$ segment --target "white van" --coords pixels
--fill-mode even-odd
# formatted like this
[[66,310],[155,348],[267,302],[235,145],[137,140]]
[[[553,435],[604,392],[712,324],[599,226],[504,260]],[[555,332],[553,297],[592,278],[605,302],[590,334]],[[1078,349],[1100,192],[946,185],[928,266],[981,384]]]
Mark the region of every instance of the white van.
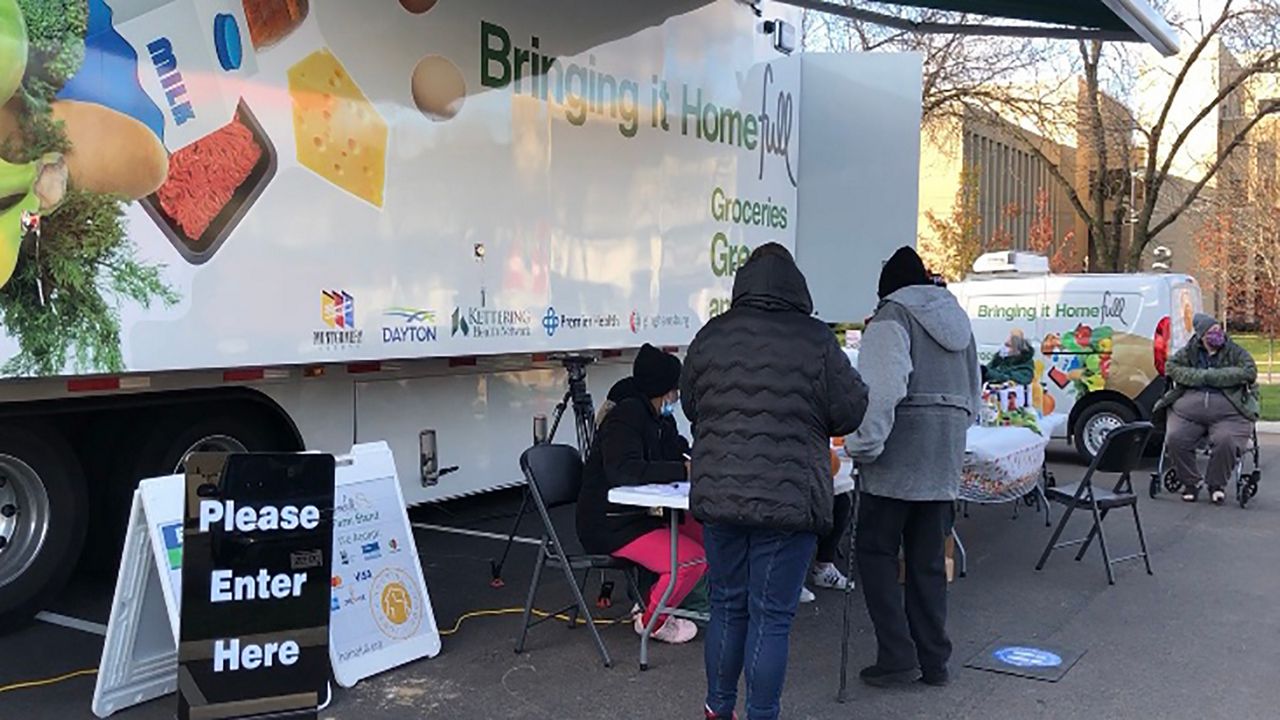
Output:
[[1194,277],[1176,274],[1049,274],[1047,258],[1020,252],[999,252],[981,256],[967,280],[949,286],[971,318],[982,362],[986,363],[1016,328],[1036,347],[1035,376],[1031,390],[1033,404],[1043,412],[1068,414],[1064,433],[1081,455],[1090,460],[1109,431],[1127,422],[1150,418],[1152,408],[1165,390],[1165,360],[1191,339],[1193,315],[1202,309],[1202,294]]

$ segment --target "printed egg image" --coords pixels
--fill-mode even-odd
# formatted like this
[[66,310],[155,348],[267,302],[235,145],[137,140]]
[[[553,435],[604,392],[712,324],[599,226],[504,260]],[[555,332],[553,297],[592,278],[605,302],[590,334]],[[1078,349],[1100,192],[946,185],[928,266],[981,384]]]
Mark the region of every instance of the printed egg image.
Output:
[[466,98],[466,85],[460,69],[450,60],[440,55],[428,55],[421,59],[414,69],[411,80],[412,94],[416,106],[425,115],[435,121],[443,121],[451,119],[461,110]]
[[429,11],[436,5],[438,0],[400,0],[401,6],[407,11],[414,14],[423,14]]

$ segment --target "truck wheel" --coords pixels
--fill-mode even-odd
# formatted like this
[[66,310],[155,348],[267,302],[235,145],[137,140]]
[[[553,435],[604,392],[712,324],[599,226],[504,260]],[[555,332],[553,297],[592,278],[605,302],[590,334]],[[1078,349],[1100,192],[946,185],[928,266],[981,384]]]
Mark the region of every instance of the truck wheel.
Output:
[[1074,434],[1075,447],[1086,463],[1091,462],[1104,443],[1107,436],[1114,430],[1137,419],[1133,410],[1120,403],[1112,401],[1100,401],[1090,406],[1082,412],[1075,423]]
[[108,516],[103,523],[108,535],[91,563],[97,572],[111,574],[118,566],[134,490],[142,479],[182,473],[186,456],[192,452],[233,452],[277,450],[275,433],[269,424],[252,415],[215,415],[206,419],[197,410],[162,415],[128,442],[132,451],[121,455],[112,476],[108,504]]
[[69,578],[84,544],[87,508],[86,485],[82,471],[71,448],[52,429],[35,431],[3,424],[0,428],[0,632],[19,626],[41,609],[62,589]]

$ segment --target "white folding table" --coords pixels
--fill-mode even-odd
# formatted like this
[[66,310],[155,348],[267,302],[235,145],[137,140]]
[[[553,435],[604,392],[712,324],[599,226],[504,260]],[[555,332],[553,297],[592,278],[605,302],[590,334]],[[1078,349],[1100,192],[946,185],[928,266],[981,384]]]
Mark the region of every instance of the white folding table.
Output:
[[[673,580],[680,567],[677,550],[680,514],[689,510],[689,482],[679,482],[614,488],[609,491],[608,498],[611,503],[651,509],[656,514],[664,514],[669,518],[671,573]],[[641,636],[640,670],[648,670],[648,641],[660,618],[664,615],[706,620],[706,615],[668,607],[667,604],[674,589],[675,582],[669,582]],[[841,472],[834,478],[834,490],[837,495],[853,491],[855,486],[851,471],[851,461],[845,458]]]

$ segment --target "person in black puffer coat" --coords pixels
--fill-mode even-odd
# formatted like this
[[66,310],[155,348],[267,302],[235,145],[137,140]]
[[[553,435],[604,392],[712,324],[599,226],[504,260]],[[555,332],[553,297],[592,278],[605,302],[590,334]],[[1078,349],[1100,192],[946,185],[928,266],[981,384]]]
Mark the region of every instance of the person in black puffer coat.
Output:
[[828,327],[814,316],[806,281],[786,248],[771,242],[757,249],[736,274],[730,311],[711,320],[696,336],[688,351],[681,383],[681,404],[693,428],[691,510],[704,525],[712,608],[705,649],[708,678],[706,717],[732,718],[739,678],[746,671],[749,718],[776,718],[785,674],[789,632],[818,536],[832,528],[833,496],[829,439],[856,431],[867,406],[867,390]]
[[[658,580],[651,588],[646,610],[634,620],[636,632],[641,634],[668,585],[674,584],[668,605],[676,608],[705,575],[705,553],[702,546],[702,526],[688,518],[679,529],[676,548],[680,566],[673,579],[670,559],[671,537],[664,521],[639,508],[609,503],[608,490],[617,487],[686,481],[688,468],[673,417],[681,368],[679,359],[646,343],[635,359],[631,386],[610,395],[613,406],[604,416],[587,457],[576,512],[577,533],[586,552],[624,558],[658,575]],[[667,643],[684,643],[696,637],[697,625],[683,618],[669,616],[654,629],[653,638]]]

